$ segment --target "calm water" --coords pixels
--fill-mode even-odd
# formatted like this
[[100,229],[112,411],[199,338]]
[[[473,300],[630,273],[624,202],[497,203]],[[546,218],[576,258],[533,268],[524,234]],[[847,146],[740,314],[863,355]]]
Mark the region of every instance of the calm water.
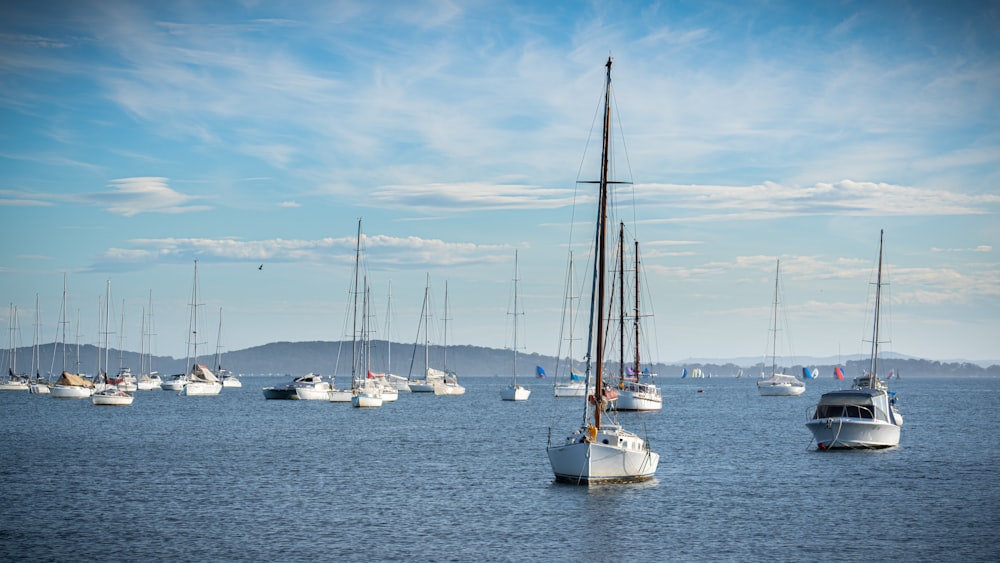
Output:
[[579,424],[581,408],[576,399],[553,399],[549,385],[533,381],[534,394],[526,404],[499,401],[502,379],[465,377],[468,393],[460,398],[402,394],[399,401],[371,411],[323,402],[264,401],[260,388],[280,380],[246,377],[243,389],[227,389],[216,398],[187,398],[163,391],[140,392],[131,408],[98,408],[83,400],[58,400],[16,391],[0,393],[0,560],[508,560],[515,561],[811,560],[1000,561],[1000,455],[994,443],[1000,385],[997,379],[906,379],[895,383],[905,420],[900,448],[874,452],[816,452],[803,422],[821,392],[841,386],[832,379],[809,382],[806,394],[795,398],[759,398],[751,379],[682,380],[664,377],[665,409],[659,413],[620,415],[626,428],[647,434],[662,458],[655,482],[585,488],[554,483],[544,449],[550,425],[556,440]]

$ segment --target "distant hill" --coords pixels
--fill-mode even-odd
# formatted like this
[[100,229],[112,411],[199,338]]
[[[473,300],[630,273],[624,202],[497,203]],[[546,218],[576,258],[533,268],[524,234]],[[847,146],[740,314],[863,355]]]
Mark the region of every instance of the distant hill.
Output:
[[[312,372],[328,375],[349,376],[353,343],[345,342],[312,341],[308,342],[278,342],[224,353],[222,365],[235,373],[248,374],[299,375]],[[429,366],[441,369],[445,367],[464,376],[505,376],[511,374],[513,353],[509,350],[463,345],[452,345],[445,350],[442,346],[431,346],[428,350]],[[891,368],[904,377],[943,376],[1000,376],[1000,365],[994,364],[986,367],[967,361],[942,362],[894,354],[880,360],[880,372],[887,373]],[[757,377],[766,368],[760,358],[716,359],[692,359],[679,362],[654,364],[649,368],[663,377],[679,377],[684,369],[701,368],[704,372],[717,376],[731,376],[743,369],[744,376]],[[415,348],[412,343],[391,343],[376,340],[372,345],[372,371],[386,371],[386,361],[391,352],[391,372],[402,376],[423,374],[424,347]],[[533,378],[536,365],[540,366],[552,377],[556,368],[556,357],[520,352],[518,356],[518,374]],[[803,367],[818,369],[821,378],[832,377],[833,370],[838,364],[835,358],[795,358],[791,365],[780,365],[788,373],[800,375]],[[63,352],[60,347],[53,363],[54,343],[39,346],[41,374],[62,372]],[[185,372],[187,367],[185,358],[153,357],[153,369],[164,375]],[[119,359],[135,373],[139,372],[140,360],[137,352],[111,350],[108,354],[112,373],[117,371]],[[80,371],[92,375],[97,369],[98,348],[91,345],[82,345],[80,349]],[[862,374],[868,365],[868,359],[852,356],[839,364],[849,378]],[[26,373],[30,370],[31,347],[17,349],[19,372]],[[66,369],[76,371],[76,345],[66,346]],[[199,357],[199,362],[214,368],[215,356],[211,354]],[[3,365],[7,365],[8,352],[3,350]]]

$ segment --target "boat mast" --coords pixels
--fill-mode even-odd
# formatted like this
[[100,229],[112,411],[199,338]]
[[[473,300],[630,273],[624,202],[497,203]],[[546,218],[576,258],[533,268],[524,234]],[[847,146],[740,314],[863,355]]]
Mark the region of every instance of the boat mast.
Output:
[[772,375],[776,374],[776,351],[777,329],[777,321],[779,297],[779,284],[780,258],[776,262],[775,291],[773,315],[772,348]]
[[634,374],[637,382],[639,380],[640,368],[640,324],[639,320],[640,316],[640,305],[639,254],[639,243],[636,239],[635,244],[635,310],[634,314],[635,344],[634,369]]
[[109,370],[109,341],[110,335],[109,328],[110,316],[109,318],[110,306],[110,280],[107,280],[107,295],[105,301],[104,338],[105,348],[104,350],[105,354],[104,361],[105,377],[104,382],[107,383],[107,377]]
[[515,262],[514,285],[514,293],[513,316],[514,316],[513,329],[513,385],[517,387],[517,332],[518,322],[517,318],[518,314],[518,270],[517,251],[515,248]]
[[873,335],[871,362],[870,371],[872,379],[872,387],[875,388],[875,379],[877,375],[877,364],[879,337],[881,288],[882,284],[881,280],[882,276],[882,259],[884,230],[880,230],[880,239],[875,298]]
[[620,222],[619,245],[619,348],[619,381],[625,380],[625,333],[624,329],[625,323],[625,304],[624,289],[625,285],[624,274],[625,255],[624,254],[624,222]]
[[606,64],[606,81],[605,100],[599,197],[598,240],[598,258],[597,263],[598,277],[596,365],[596,372],[594,394],[594,422],[597,429],[601,428],[601,413],[603,409],[603,392],[604,332],[604,307],[606,264],[606,227],[609,155],[610,101],[611,77],[612,60],[610,56]]
[[361,219],[359,218],[358,223],[356,245],[356,255],[354,272],[353,293],[352,347],[352,388],[359,388],[358,377],[358,373],[360,364],[359,351],[357,318],[358,314],[359,270],[361,235]]

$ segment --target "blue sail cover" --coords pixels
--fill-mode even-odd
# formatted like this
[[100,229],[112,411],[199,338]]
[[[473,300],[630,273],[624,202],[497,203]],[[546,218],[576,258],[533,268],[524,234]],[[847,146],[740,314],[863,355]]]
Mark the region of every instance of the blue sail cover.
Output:
[[546,373],[542,367],[540,366],[536,366],[536,371],[538,379],[539,378],[546,378]]
[[573,370],[570,376],[572,381],[584,381],[586,377],[585,376],[585,375]]

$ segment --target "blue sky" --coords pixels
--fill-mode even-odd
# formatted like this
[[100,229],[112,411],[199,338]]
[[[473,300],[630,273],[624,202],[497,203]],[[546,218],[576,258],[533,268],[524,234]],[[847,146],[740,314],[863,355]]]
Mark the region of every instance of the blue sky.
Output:
[[5,5],[0,37],[0,295],[18,308],[18,344],[31,345],[38,293],[43,342],[51,342],[57,330],[64,272],[68,280],[71,342],[79,315],[83,343],[97,342],[99,301],[110,278],[115,331],[124,312],[126,348],[138,349],[142,311],[152,290],[157,354],[185,356],[194,259],[199,260],[202,350],[215,351],[219,307],[224,312],[223,347],[232,350],[273,342],[343,339],[357,221],[362,218],[372,299],[381,333],[398,342],[414,342],[427,277],[438,331],[443,331],[444,284],[448,282],[448,343],[511,347],[510,305],[515,249],[520,253],[520,349],[552,355],[558,349],[568,247],[584,253],[592,222],[593,186],[575,183],[598,175],[591,162],[605,61],[612,54],[615,103],[624,145],[615,152],[616,175],[634,182],[618,194],[622,216],[641,245],[652,359],[760,357],[767,353],[776,258],[782,262],[783,354],[830,356],[868,351],[870,283],[881,228],[886,230],[891,351],[933,359],[1000,360],[1000,221],[1000,7],[997,3],[849,2],[193,2],[158,3],[101,1]]

